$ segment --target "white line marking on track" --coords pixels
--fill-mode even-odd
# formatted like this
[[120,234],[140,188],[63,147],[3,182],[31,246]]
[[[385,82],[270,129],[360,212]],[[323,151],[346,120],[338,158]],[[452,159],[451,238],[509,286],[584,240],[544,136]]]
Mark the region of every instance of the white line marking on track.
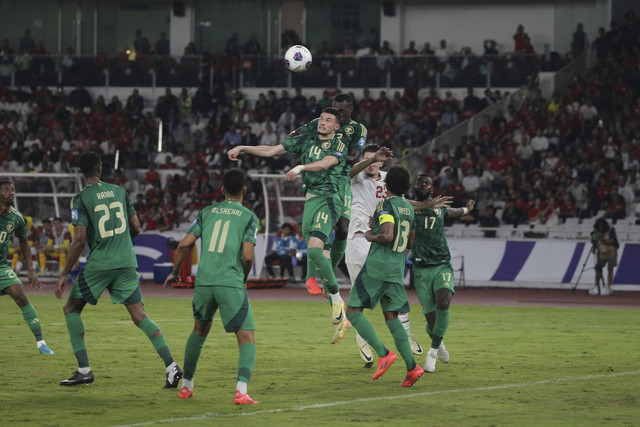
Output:
[[595,379],[635,375],[640,374],[640,371],[634,371],[610,374],[597,374],[579,377],[574,377],[550,379],[526,383],[509,384],[494,386],[468,388],[434,391],[392,396],[384,396],[323,403],[311,405],[297,406],[286,408],[277,408],[266,410],[261,410],[250,412],[224,414],[214,413],[208,413],[201,415],[189,417],[163,419],[155,421],[151,421],[133,424],[119,425],[113,427],[127,427],[151,425],[162,423],[183,422],[219,418],[230,418],[298,411],[338,406],[364,402],[385,401],[444,394],[468,392],[487,391],[507,389],[572,381],[581,381]]

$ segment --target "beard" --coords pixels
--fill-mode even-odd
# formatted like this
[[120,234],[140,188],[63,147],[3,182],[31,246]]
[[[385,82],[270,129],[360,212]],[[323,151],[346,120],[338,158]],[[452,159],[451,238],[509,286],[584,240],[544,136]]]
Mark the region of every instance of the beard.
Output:
[[427,191],[428,192],[422,192],[417,189],[414,186],[414,193],[417,201],[424,201],[429,199],[431,195],[431,193]]

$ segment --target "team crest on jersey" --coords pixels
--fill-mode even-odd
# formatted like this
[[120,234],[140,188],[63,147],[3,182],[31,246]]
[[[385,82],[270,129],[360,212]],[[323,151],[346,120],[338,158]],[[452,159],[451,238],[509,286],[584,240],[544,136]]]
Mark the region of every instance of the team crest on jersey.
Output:
[[72,220],[77,220],[78,218],[78,210],[76,209],[72,209],[71,212],[71,216]]
[[439,218],[441,215],[441,209],[439,208],[435,208],[434,211],[434,212]]
[[354,128],[351,126],[347,126],[344,130],[347,135],[352,135],[354,132]]
[[13,232],[14,228],[14,223],[11,221],[9,221],[6,226],[6,229],[8,233],[9,233]]
[[358,145],[363,148],[364,148],[366,140],[364,137],[361,137],[359,140]]
[[324,151],[325,150],[329,149],[331,145],[332,144],[328,141],[321,143],[321,146]]

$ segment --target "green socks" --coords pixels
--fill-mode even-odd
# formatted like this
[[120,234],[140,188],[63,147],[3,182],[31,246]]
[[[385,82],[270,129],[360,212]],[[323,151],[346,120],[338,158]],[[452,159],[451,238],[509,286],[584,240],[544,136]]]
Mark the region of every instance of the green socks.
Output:
[[314,264],[323,286],[327,294],[336,294],[339,290],[337,280],[333,269],[332,269],[330,261],[324,256],[322,248],[308,248],[308,259]]
[[195,334],[195,332],[192,332],[189,337],[187,341],[185,349],[184,370],[184,378],[187,380],[192,380],[196,369],[197,365],[206,337]]
[[331,260],[331,264],[333,271],[335,271],[343,256],[345,252],[347,244],[347,239],[343,240],[334,238],[331,248],[330,255]]
[[406,331],[403,326],[401,321],[398,318],[391,320],[385,322],[392,335],[397,349],[404,360],[408,371],[413,369],[416,365]]
[[138,326],[147,336],[152,343],[155,349],[164,362],[165,366],[169,366],[174,361],[164,337],[161,333],[157,336],[153,336],[156,331],[160,332],[160,330],[156,324],[147,316]]
[[237,381],[242,382],[248,384],[252,374],[255,365],[256,353],[256,348],[254,343],[246,343],[239,346],[238,373]]
[[70,313],[65,316],[68,331],[72,348],[78,363],[78,368],[88,368],[89,366],[88,357],[85,344],[84,335],[84,326],[81,317],[79,313]]
[[380,340],[368,319],[360,311],[356,311],[348,315],[348,319],[355,328],[360,336],[365,339],[374,350],[379,357],[385,357],[388,353],[388,351]]
[[310,279],[311,277],[315,277],[316,273],[316,268],[310,257],[308,257],[307,260],[307,269],[306,280]]
[[37,316],[37,312],[30,302],[27,305],[21,308],[23,318],[31,330],[35,337],[37,341],[43,340],[41,325]]
[[431,348],[439,348],[439,347],[448,328],[449,324],[449,310],[436,310],[436,319],[434,327],[431,336],[432,339]]

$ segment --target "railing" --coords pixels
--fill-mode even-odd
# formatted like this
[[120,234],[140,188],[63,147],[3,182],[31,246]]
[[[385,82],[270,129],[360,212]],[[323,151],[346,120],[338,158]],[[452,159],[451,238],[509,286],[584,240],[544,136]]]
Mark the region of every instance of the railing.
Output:
[[239,86],[244,87],[362,87],[378,88],[404,87],[411,83],[418,87],[518,87],[525,84],[529,75],[540,70],[541,61],[539,56],[514,54],[475,56],[458,54],[447,56],[419,55],[406,55],[402,56],[380,55],[356,57],[352,55],[314,55],[312,68],[302,73],[286,73],[282,58],[274,56],[244,56],[237,64],[241,69]]
[[175,87],[195,87],[203,78],[204,73],[202,56],[193,55],[178,57],[163,55],[139,55],[122,53],[115,55],[80,56],[72,55],[6,55],[0,57],[0,83],[7,86],[53,86],[57,85],[70,86],[80,85],[87,86],[98,86]]
[[60,217],[65,222],[71,222],[70,209],[69,209],[71,198],[83,188],[83,178],[81,174],[43,173],[0,173],[0,179],[8,179],[13,181],[16,191],[14,202],[16,209],[24,215],[33,217],[35,223],[47,218]]

